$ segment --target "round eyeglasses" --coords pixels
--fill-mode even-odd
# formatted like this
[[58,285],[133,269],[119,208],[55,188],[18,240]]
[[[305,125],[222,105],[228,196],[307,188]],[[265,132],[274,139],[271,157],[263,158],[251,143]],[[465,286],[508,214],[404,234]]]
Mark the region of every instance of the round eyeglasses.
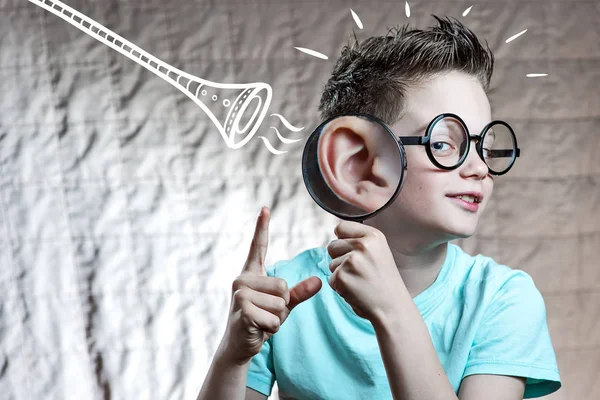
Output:
[[431,162],[440,169],[451,170],[459,167],[467,159],[471,140],[476,140],[476,150],[481,159],[487,164],[490,175],[502,175],[508,172],[514,164],[516,157],[520,157],[520,150],[517,146],[516,136],[513,130],[506,122],[498,120],[491,122],[485,126],[480,135],[471,135],[465,123],[458,115],[450,113],[443,113],[434,118],[428,126],[424,136],[402,136],[398,137],[403,145],[424,145]]

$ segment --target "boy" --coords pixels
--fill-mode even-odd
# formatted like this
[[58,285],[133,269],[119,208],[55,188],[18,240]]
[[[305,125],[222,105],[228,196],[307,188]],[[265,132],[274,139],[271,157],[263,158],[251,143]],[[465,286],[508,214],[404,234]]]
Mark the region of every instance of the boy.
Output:
[[[269,213],[267,208],[261,209],[248,259],[241,274],[234,282],[231,308],[227,328],[198,399],[266,399],[277,379],[281,399],[411,399],[510,400],[543,396],[561,388],[560,378],[545,318],[545,302],[528,274],[496,263],[488,257],[468,255],[449,241],[472,236],[492,193],[494,176],[476,150],[477,137],[473,137],[465,161],[453,169],[440,169],[433,164],[423,146],[405,146],[408,167],[402,190],[392,205],[363,224],[343,220],[335,229],[336,239],[325,248],[314,248],[265,269],[263,263],[267,248]],[[386,122],[396,136],[424,135],[431,120],[444,112],[460,115],[471,135],[479,135],[492,118],[487,96],[494,60],[491,50],[483,48],[473,33],[456,20],[435,18],[439,25],[428,30],[397,30],[387,37],[376,37],[344,49],[324,90],[320,106],[323,119],[349,112],[369,113]],[[355,181],[348,179],[342,182],[351,191]],[[367,192],[358,192],[362,198],[366,202]]]

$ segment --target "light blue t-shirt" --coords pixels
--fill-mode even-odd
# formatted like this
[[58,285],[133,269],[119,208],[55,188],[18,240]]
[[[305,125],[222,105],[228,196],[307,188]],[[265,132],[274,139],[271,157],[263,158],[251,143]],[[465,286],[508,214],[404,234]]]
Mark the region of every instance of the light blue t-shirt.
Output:
[[[480,255],[471,256],[454,244],[448,244],[448,253],[440,272],[433,284],[413,299],[425,322],[439,358],[453,389],[457,394],[462,378],[474,374],[496,374],[526,377],[525,398],[540,397],[558,390],[561,386],[558,368],[546,321],[546,312],[544,300],[528,273],[495,263],[491,258]],[[354,313],[352,308],[328,285],[330,256],[325,248],[314,248],[302,252],[291,260],[279,261],[267,269],[268,275],[285,279],[290,287],[311,276],[318,276],[323,282],[322,288],[314,297],[299,305],[292,311],[277,333],[265,342],[261,350],[251,361],[246,386],[269,396],[276,379],[280,397],[305,400],[318,399],[393,399],[372,324]]]

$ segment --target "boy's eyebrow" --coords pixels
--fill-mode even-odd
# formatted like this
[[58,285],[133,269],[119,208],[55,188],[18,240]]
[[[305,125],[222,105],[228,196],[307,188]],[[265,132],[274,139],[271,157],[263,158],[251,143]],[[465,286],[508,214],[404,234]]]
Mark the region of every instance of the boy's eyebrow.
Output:
[[420,136],[418,133],[425,130],[429,126],[429,122],[425,124],[424,124],[418,128],[410,132],[410,134],[406,135],[404,135],[401,131],[399,135],[398,134],[395,136],[401,137],[416,136]]
[[410,135],[400,135],[403,136],[416,136],[422,131],[426,130],[429,124],[429,122],[421,126],[417,129],[413,131],[412,131]]

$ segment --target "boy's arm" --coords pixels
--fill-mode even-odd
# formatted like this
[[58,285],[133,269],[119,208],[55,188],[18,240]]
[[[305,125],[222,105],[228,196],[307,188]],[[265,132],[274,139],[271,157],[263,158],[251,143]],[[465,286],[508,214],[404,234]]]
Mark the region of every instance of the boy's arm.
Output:
[[477,400],[483,398],[493,400],[519,400],[523,399],[525,385],[525,379],[505,376],[479,375],[468,376],[464,379],[457,397],[446,375],[433,345],[427,328],[420,314],[409,293],[403,291],[404,300],[402,306],[403,312],[392,316],[387,316],[379,318],[373,322],[387,376],[394,399],[408,399],[419,398],[435,400]]
[[481,374],[479,375],[471,375],[464,378],[461,383],[458,396],[460,400],[478,400],[482,398],[489,400],[522,399],[525,389],[525,378],[512,376],[496,375]]
[[229,362],[225,359],[217,354],[214,358],[204,382],[203,386],[196,400],[216,400],[220,399],[235,400],[266,400],[268,397],[247,387],[246,386],[248,371],[250,362],[240,365],[233,362]]
[[454,400],[458,399],[446,375],[430,338],[429,332],[421,316],[408,291],[402,290],[400,295],[402,312],[392,316],[382,315],[372,321],[375,331],[386,373],[394,399],[405,399]]
[[246,396],[247,391],[246,384],[249,366],[249,362],[240,365],[233,362],[229,362],[217,352],[210,367],[201,390],[196,400],[216,400],[223,399],[232,400],[259,399]]
[[249,388],[246,388],[246,395],[245,400],[267,400],[268,398],[267,396],[261,393]]

